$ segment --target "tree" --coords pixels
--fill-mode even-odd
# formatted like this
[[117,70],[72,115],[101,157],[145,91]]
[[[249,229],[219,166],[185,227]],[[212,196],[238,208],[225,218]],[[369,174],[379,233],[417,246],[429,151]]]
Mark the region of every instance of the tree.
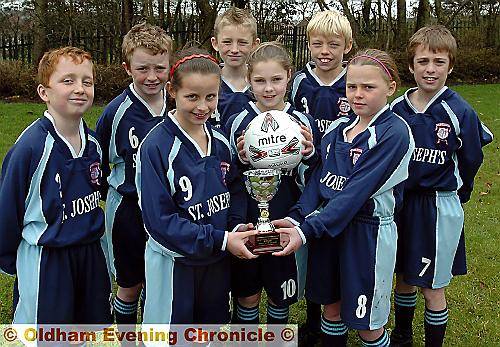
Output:
[[34,3],[35,10],[34,25],[34,42],[33,55],[35,62],[39,61],[44,53],[47,49],[47,47],[46,22],[45,21],[47,17],[47,0],[36,0]]
[[121,0],[121,33],[122,37],[131,29],[133,21],[134,10],[133,5],[133,0]]
[[429,0],[419,0],[418,10],[417,13],[416,26],[415,31],[425,26],[426,25],[430,24],[430,7]]
[[397,35],[396,35],[398,47],[402,47],[406,44],[408,33],[407,29],[406,10],[406,0],[397,0],[397,12],[396,27]]

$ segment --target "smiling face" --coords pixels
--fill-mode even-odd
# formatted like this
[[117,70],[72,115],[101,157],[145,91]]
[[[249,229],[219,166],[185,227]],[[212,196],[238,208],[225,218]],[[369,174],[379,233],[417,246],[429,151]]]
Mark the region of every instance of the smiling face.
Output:
[[342,68],[343,55],[348,53],[352,46],[351,42],[347,47],[343,37],[338,35],[331,35],[327,36],[325,35],[312,33],[309,39],[308,44],[312,59],[316,65],[316,69],[318,69],[322,72],[340,72]]
[[250,52],[258,42],[258,39],[254,40],[251,29],[249,27],[241,25],[227,25],[222,27],[216,37],[212,37],[212,45],[215,50],[219,52],[221,58],[224,62],[224,66],[235,68],[243,67]]
[[186,73],[181,79],[180,88],[174,89],[171,83],[168,83],[168,89],[171,97],[175,99],[176,107],[175,116],[182,128],[188,132],[203,125],[206,121],[216,109],[218,100],[218,93],[220,85],[220,77],[215,74]]
[[138,47],[133,52],[130,58],[130,64],[122,63],[128,75],[132,77],[135,91],[144,99],[148,100],[157,95],[163,90],[168,79],[169,67],[169,57],[168,53],[164,53],[153,55],[149,50],[142,47]]
[[360,117],[366,119],[370,118],[383,108],[387,103],[387,98],[395,92],[396,86],[396,82],[393,81],[388,83],[384,75],[385,73],[381,68],[373,65],[357,65],[351,64],[348,68],[346,80],[346,95],[350,105],[354,112]]
[[419,92],[431,98],[445,85],[448,74],[451,72],[450,67],[450,61],[448,52],[443,50],[435,51],[430,50],[427,46],[419,45],[415,51],[415,54],[413,60],[413,68],[410,66],[410,70],[413,74],[419,90]]
[[61,56],[56,66],[54,72],[50,75],[48,86],[39,85],[37,90],[42,100],[46,102],[49,113],[53,116],[76,120],[82,117],[84,113],[91,107],[94,96],[94,89],[93,66],[91,61],[85,59],[79,64],[75,63],[70,57],[65,56]]
[[271,60],[257,62],[253,67],[253,68],[250,78],[251,87],[257,101],[256,106],[263,112],[271,110],[282,110],[285,105],[284,99],[291,72],[284,69],[282,65],[279,62]]

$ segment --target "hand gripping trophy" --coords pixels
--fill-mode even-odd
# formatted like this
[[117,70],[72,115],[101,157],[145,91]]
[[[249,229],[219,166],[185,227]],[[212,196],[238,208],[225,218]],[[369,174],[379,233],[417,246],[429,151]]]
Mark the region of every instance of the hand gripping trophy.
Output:
[[244,139],[245,143],[244,147],[250,164],[256,169],[245,171],[244,175],[246,188],[251,197],[257,201],[260,212],[256,228],[259,233],[251,238],[247,245],[250,251],[255,254],[261,254],[283,250],[280,240],[280,234],[276,232],[274,227],[269,218],[269,202],[277,192],[281,181],[281,169],[287,170],[296,167],[300,162],[302,158],[301,152],[303,148],[302,142],[304,138],[300,131],[300,126],[290,115],[282,111],[268,111],[260,114],[251,121],[246,129]]

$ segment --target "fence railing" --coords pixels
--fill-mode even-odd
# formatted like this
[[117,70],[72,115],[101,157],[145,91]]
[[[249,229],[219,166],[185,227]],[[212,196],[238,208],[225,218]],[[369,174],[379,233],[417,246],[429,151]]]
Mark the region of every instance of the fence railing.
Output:
[[[73,32],[70,37],[49,37],[49,48],[65,45],[72,45],[80,47],[91,52],[95,61],[100,64],[121,64],[121,45],[122,37],[117,33],[81,30]],[[261,41],[269,41],[278,39],[289,51],[294,65],[300,68],[311,58],[307,47],[306,26],[286,26],[280,23],[265,23],[258,25],[258,30]],[[20,60],[27,63],[34,63],[33,48],[33,33],[26,33],[14,35],[4,35],[0,34],[0,60]],[[193,21],[178,21],[169,33],[178,47],[182,47],[187,41],[200,41],[199,32],[199,22]],[[450,29],[459,41],[471,41],[471,33],[479,30],[471,18],[459,18],[451,23]],[[484,26],[480,31],[483,36],[486,30],[490,46],[498,47],[500,43],[500,20],[490,23],[488,18],[483,18]],[[387,38],[387,23],[377,28],[378,32],[372,34],[372,42],[385,42]],[[479,45],[485,45],[485,43],[477,40],[473,42],[475,49]],[[408,21],[409,32],[413,31],[414,22]]]

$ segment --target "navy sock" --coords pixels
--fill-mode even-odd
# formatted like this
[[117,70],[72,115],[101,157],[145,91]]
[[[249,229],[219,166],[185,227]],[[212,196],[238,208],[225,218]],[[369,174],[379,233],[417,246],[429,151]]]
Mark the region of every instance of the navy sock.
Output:
[[362,344],[363,346],[368,347],[388,347],[390,342],[389,336],[386,330],[385,329],[380,337],[373,341],[367,341],[361,338]]
[[289,315],[289,308],[288,306],[282,307],[277,306],[269,302],[268,301],[267,312],[267,324],[287,324]]
[[311,332],[317,333],[319,334],[321,330],[321,304],[318,304],[313,302],[306,299],[306,312],[307,314],[306,319],[306,323],[307,329]]
[[403,343],[403,342],[411,340],[413,333],[412,326],[414,315],[417,298],[417,293],[416,291],[412,293],[395,293],[394,296],[395,320],[395,326],[390,338],[396,342]]
[[135,325],[137,322],[137,310],[138,302],[137,300],[132,302],[126,302],[115,296],[114,303],[114,312],[117,325],[124,324],[131,324]]
[[333,321],[326,319],[322,314],[321,319],[321,340],[323,346],[347,346],[348,332],[347,326],[341,321]]
[[443,345],[444,338],[446,330],[448,319],[448,308],[438,311],[432,311],[426,307],[424,317],[425,339],[425,347],[439,347]]
[[234,323],[241,324],[259,324],[259,307],[258,305],[254,307],[250,308],[247,308],[243,306],[238,302],[237,301],[236,310],[236,322]]

